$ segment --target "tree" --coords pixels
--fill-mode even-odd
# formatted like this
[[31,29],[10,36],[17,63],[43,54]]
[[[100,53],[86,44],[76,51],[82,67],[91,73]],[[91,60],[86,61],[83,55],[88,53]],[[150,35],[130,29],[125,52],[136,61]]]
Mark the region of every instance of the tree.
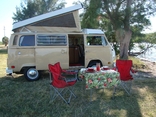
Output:
[[23,2],[21,2],[20,7],[16,7],[16,13],[13,13],[14,16],[12,17],[15,22],[21,21],[32,17],[46,13],[52,11],[63,8],[64,7],[65,7],[66,2],[63,1],[65,0],[26,0]]
[[129,53],[134,56],[135,55],[136,56],[140,54],[146,53],[150,48],[156,48],[156,32],[154,33],[142,34],[145,36],[140,37],[136,37],[134,38],[134,42],[137,43],[139,48],[140,48],[140,52],[135,52],[131,53],[133,52]]
[[6,46],[7,46],[9,39],[8,37],[4,36],[2,39],[2,43]]
[[83,14],[82,23],[81,21],[82,28],[98,28],[99,27],[99,23],[97,19],[99,15],[97,11],[99,9],[97,9],[100,5],[100,4],[99,0],[98,1],[92,0],[91,0],[90,4],[92,1],[92,4],[88,5],[87,6],[88,0],[86,0],[83,4],[84,8],[85,6],[85,12],[84,10],[85,14]]
[[[149,26],[150,24],[148,17],[149,16],[155,13],[156,7],[155,0],[96,0],[96,1],[98,4],[99,5],[95,5],[94,10],[90,15],[86,14],[90,11],[87,11],[84,16],[85,20],[90,17],[92,16],[92,18],[97,19],[101,22],[99,26],[101,28],[107,27],[107,29],[113,30],[111,31],[115,33],[115,36],[120,46],[120,59],[128,59],[128,56],[129,44],[131,40],[132,36],[132,27],[142,27]],[[95,0],[88,0],[90,1],[88,6],[88,10],[90,10],[95,3]],[[141,29],[140,31],[144,28]],[[100,20],[99,18],[100,16]]]

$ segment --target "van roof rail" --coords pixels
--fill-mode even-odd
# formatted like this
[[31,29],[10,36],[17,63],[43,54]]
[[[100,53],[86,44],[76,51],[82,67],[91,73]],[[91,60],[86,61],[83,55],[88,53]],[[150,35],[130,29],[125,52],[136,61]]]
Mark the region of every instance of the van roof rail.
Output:
[[104,34],[104,32],[100,29],[83,29],[82,31],[86,34]]

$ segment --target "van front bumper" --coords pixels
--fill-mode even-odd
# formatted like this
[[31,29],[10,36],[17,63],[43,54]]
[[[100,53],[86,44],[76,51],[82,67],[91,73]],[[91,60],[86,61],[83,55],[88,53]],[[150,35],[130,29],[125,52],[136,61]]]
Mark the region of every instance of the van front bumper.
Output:
[[6,68],[6,74],[12,74],[13,72],[13,70],[8,68]]

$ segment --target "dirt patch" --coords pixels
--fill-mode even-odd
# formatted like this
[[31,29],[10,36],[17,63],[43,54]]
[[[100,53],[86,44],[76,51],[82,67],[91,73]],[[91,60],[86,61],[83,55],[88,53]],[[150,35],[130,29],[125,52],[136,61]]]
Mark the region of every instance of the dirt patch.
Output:
[[142,62],[145,64],[142,66],[146,66],[144,67],[136,70],[138,70],[138,71],[136,75],[135,74],[136,78],[156,78],[156,63],[154,62],[146,61],[142,60]]

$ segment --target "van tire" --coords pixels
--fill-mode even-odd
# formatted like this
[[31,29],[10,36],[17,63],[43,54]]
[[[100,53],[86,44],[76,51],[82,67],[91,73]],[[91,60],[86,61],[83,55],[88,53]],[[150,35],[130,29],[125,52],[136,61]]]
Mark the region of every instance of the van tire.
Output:
[[96,63],[100,63],[100,68],[102,65],[102,63],[98,61],[93,61],[89,63],[88,66],[89,67],[96,67]]
[[40,75],[39,71],[37,70],[35,69],[37,68],[31,68],[33,67],[29,68],[28,68],[24,70],[24,74],[25,78],[29,81],[35,81],[39,79]]
[[88,66],[89,67],[96,67],[96,62],[94,61],[92,62],[90,62]]

